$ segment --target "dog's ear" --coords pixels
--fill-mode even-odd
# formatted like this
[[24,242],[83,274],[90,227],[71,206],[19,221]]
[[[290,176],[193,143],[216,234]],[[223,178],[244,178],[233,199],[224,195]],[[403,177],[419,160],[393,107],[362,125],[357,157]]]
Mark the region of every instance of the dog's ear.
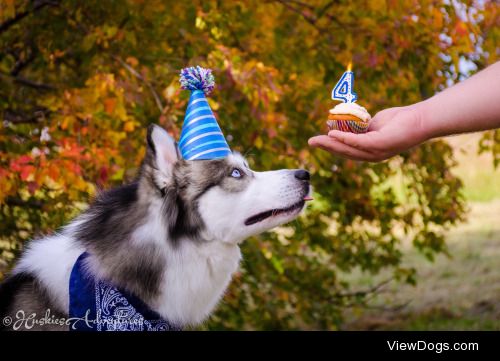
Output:
[[166,176],[171,176],[173,166],[179,158],[179,153],[175,140],[161,127],[153,124],[148,127],[147,142],[147,157],[154,163],[153,166]]

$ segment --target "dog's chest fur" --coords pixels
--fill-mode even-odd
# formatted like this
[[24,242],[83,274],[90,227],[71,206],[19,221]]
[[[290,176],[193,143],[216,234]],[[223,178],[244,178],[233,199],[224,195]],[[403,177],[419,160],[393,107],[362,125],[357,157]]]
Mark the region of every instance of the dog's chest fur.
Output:
[[[182,326],[199,324],[208,317],[221,298],[231,279],[232,274],[237,270],[241,256],[238,245],[216,241],[204,242],[196,242],[187,239],[173,244],[160,239],[157,227],[152,221],[138,228],[133,240],[127,243],[127,247],[116,249],[113,255],[116,259],[97,258],[95,254],[91,254],[88,261],[88,267],[95,276],[110,280],[139,293],[141,299],[168,321]],[[67,227],[61,234],[35,241],[15,269],[15,273],[26,273],[35,274],[40,283],[47,289],[57,309],[67,314],[69,304],[69,279],[72,268],[77,258],[85,249],[73,236],[74,229],[78,226],[79,220]],[[159,274],[154,285],[154,292],[140,292],[141,288],[135,290],[136,282],[148,282],[149,274],[131,277],[130,272],[138,267],[137,273],[149,272],[145,265],[153,265]],[[132,282],[128,286],[126,279]],[[122,262],[117,262],[120,257]]]
[[215,242],[196,244],[192,242],[184,242],[177,252],[169,252],[166,259],[167,267],[163,275],[161,291],[155,302],[154,307],[158,312],[169,320],[182,324],[198,324],[208,317],[220,299],[230,282],[233,274],[237,269],[241,258],[240,250],[238,245]]
[[162,230],[163,224],[160,219],[151,218],[151,220],[136,230],[133,235],[134,243],[140,245],[149,240],[149,244],[155,251],[150,253],[149,258],[157,257],[157,263],[164,265],[157,294],[151,297],[150,306],[166,319],[180,325],[197,324],[206,319],[219,301],[230,282],[233,274],[238,268],[241,257],[241,253],[238,245],[233,243],[226,243],[214,240],[200,242],[187,239],[180,239],[174,243],[165,241],[160,235],[165,234]]

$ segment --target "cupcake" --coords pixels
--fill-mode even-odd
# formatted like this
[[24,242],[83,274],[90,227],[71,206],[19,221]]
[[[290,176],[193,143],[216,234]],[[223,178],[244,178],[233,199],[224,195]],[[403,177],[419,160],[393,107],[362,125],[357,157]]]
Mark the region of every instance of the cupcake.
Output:
[[329,112],[327,124],[330,130],[338,130],[346,132],[359,133],[367,132],[371,118],[371,116],[365,108],[355,103],[341,103],[332,108]]

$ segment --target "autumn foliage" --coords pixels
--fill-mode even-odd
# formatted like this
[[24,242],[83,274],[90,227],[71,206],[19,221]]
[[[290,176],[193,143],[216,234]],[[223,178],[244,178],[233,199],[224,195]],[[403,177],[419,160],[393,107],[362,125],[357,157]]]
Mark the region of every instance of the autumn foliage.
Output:
[[[386,107],[414,103],[467,76],[463,62],[480,69],[497,60],[500,40],[499,7],[495,1],[408,1],[388,0],[366,1],[211,1],[122,0],[118,1],[0,0],[0,171],[0,278],[8,271],[28,240],[55,230],[87,206],[97,189],[115,186],[133,179],[144,153],[146,125],[158,122],[178,138],[188,95],[179,89],[178,74],[182,67],[199,64],[213,69],[218,86],[209,100],[232,149],[247,155],[253,168],[260,170],[303,167],[311,171],[316,200],[303,218],[275,231],[247,241],[243,246],[244,262],[223,303],[206,327],[214,329],[257,329],[338,328],[342,306],[363,304],[367,292],[352,289],[339,274],[357,268],[373,274],[389,268],[396,279],[414,283],[414,271],[402,265],[401,241],[411,242],[428,257],[446,250],[442,233],[465,215],[459,180],[449,171],[454,163],[450,147],[442,141],[431,142],[382,164],[370,164],[344,160],[307,146],[307,137],[326,131],[326,115],[333,103],[329,92],[349,61],[353,61],[359,100],[373,114]],[[498,148],[498,133],[491,132],[483,142],[484,149]]]

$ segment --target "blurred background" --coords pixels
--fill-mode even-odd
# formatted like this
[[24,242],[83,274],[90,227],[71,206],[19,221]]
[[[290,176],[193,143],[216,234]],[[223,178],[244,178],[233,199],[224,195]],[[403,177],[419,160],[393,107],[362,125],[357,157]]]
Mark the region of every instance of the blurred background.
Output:
[[0,0],[0,259],[0,279],[6,275],[30,239],[49,234],[87,207],[95,192],[132,180],[144,154],[146,125],[157,122],[178,138],[188,95],[179,89],[178,74],[182,66],[199,65],[212,68],[218,85],[209,100],[232,149],[246,154],[253,169],[305,168],[311,171],[316,198],[301,219],[243,243],[244,262],[219,308],[202,329],[294,330],[299,329],[500,329],[500,170],[500,131],[470,134],[432,141],[381,164],[347,161],[307,146],[309,136],[326,132],[327,110],[335,105],[329,93],[351,60],[359,102],[373,114],[387,107],[406,105],[425,99],[498,60],[500,53],[500,7],[497,1],[422,0],[332,1],[257,1],[73,0]]

